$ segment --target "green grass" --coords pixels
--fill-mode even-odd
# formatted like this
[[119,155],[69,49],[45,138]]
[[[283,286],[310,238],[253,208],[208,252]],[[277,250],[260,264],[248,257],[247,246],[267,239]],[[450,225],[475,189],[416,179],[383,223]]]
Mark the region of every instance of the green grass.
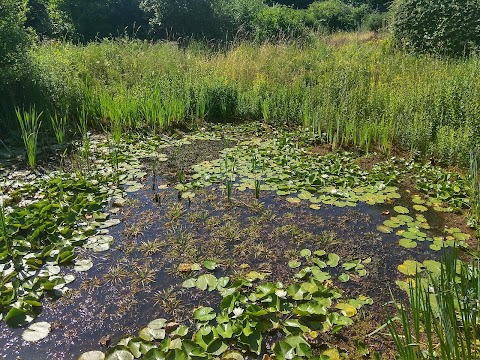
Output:
[[480,75],[479,57],[460,60],[449,60],[426,56],[415,56],[390,49],[388,40],[366,42],[359,37],[338,44],[335,36],[300,45],[293,43],[280,45],[239,43],[223,51],[198,50],[198,45],[181,49],[171,42],[154,44],[137,41],[116,40],[79,46],[62,42],[50,42],[31,51],[41,75],[40,82],[56,100],[51,104],[56,110],[63,101],[85,110],[90,120],[90,128],[109,129],[118,120],[124,130],[139,130],[158,133],[175,126],[194,126],[201,120],[264,119],[267,123],[302,124],[323,135],[325,141],[335,146],[359,146],[368,152],[375,149],[388,154],[394,146],[429,157],[435,157],[444,164],[458,163],[468,167],[470,151],[480,139],[480,85],[477,80]]
[[15,109],[16,114],[21,130],[22,138],[26,149],[28,161],[29,165],[32,170],[36,168],[38,135],[42,122],[40,119],[43,113],[44,112],[37,113],[35,107],[31,107],[30,110],[26,111],[25,110],[21,111],[19,108]]
[[480,264],[478,260],[470,264],[463,263],[457,260],[457,255],[445,255],[442,267],[438,274],[430,274],[427,278],[418,273],[410,287],[410,300],[409,307],[399,305],[398,316],[401,325],[397,327],[391,315],[387,323],[397,351],[401,360],[435,359],[440,358],[446,360],[471,360],[480,358],[480,349],[478,344],[480,324]]

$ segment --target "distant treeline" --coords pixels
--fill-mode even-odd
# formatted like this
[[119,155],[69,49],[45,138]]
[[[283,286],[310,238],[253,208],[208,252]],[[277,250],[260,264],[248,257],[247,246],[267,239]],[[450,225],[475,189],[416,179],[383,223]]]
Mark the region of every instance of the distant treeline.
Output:
[[229,40],[240,36],[262,41],[279,36],[306,36],[312,29],[327,32],[339,30],[354,30],[362,26],[375,30],[382,26],[382,13],[388,9],[390,0],[332,0],[322,1],[298,0],[119,0],[16,0],[16,2],[26,1],[26,25],[42,38],[65,38],[85,42],[99,38],[124,35],[144,39],[167,39],[190,38],[213,40]]

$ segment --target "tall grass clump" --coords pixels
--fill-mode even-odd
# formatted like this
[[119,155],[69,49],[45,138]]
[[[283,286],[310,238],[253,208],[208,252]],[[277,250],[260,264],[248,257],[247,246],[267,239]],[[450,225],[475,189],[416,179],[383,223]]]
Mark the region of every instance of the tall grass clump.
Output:
[[457,254],[445,255],[439,274],[431,274],[426,278],[417,273],[409,288],[409,307],[400,304],[398,311],[399,327],[390,315],[387,324],[393,339],[396,349],[402,360],[434,359],[455,360],[472,360],[480,358],[479,338],[480,332],[480,264],[478,260],[468,264],[457,260]]
[[42,123],[40,119],[43,113],[44,112],[37,113],[35,107],[31,107],[28,111],[22,111],[18,108],[15,110],[18,121],[20,125],[22,136],[23,141],[27,152],[28,161],[29,165],[32,170],[36,167],[37,154],[38,134]]
[[65,145],[66,141],[67,114],[68,110],[65,114],[60,116],[56,111],[53,115],[50,115],[50,119],[52,127],[54,131],[56,139],[59,145]]

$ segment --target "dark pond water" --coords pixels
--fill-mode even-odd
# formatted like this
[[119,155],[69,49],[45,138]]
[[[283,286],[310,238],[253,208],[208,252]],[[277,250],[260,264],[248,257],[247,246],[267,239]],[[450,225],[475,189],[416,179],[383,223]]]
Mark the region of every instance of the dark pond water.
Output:
[[[390,217],[384,212],[392,210],[390,205],[373,206],[360,204],[353,208],[322,205],[320,210],[309,209],[307,201],[295,206],[271,193],[263,192],[259,201],[255,200],[253,193],[234,193],[234,202],[228,204],[221,188],[213,187],[200,191],[192,201],[179,200],[175,189],[169,187],[154,194],[149,178],[143,190],[129,195],[131,202],[119,216],[124,221],[109,232],[116,240],[109,251],[101,253],[79,252],[79,258],[92,258],[95,266],[87,273],[78,273],[70,294],[60,299],[45,298],[43,311],[36,321],[47,321],[55,327],[46,339],[34,344],[21,340],[22,329],[10,329],[4,322],[0,323],[0,357],[7,359],[76,359],[85,351],[107,349],[99,344],[100,339],[110,338],[112,343],[124,335],[134,335],[152,319],[164,317],[189,324],[192,308],[200,305],[215,304],[218,300],[218,295],[191,289],[183,289],[180,284],[186,277],[177,270],[179,264],[199,262],[210,258],[221,264],[215,275],[236,276],[248,264],[249,268],[269,274],[267,280],[288,281],[295,272],[286,265],[293,252],[303,248],[322,249],[336,253],[344,260],[372,258],[372,262],[367,266],[368,276],[361,278],[352,276],[351,281],[342,285],[348,293],[369,295],[379,304],[390,300],[389,289],[400,296],[394,282],[400,276],[396,269],[405,259],[423,260],[440,256],[430,250],[428,242],[420,243],[415,249],[406,249],[398,245],[398,236],[394,234],[382,234],[375,228]],[[435,232],[443,227],[443,222],[437,213],[429,212],[425,215]]]

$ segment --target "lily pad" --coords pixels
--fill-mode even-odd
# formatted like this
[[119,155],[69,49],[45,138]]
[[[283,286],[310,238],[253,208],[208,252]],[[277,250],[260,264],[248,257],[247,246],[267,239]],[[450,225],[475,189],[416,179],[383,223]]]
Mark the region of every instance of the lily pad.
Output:
[[402,264],[398,266],[398,270],[403,274],[410,276],[411,276],[415,275],[417,271],[419,271],[423,268],[423,264],[413,260],[405,260]]
[[402,206],[395,206],[394,209],[394,211],[400,214],[408,214],[409,212],[410,211],[406,208]]
[[413,248],[417,247],[417,243],[414,241],[410,239],[406,238],[403,238],[399,240],[399,245],[406,248]]
[[51,325],[47,322],[39,322],[29,326],[23,333],[22,335],[22,339],[29,342],[35,342],[43,339],[47,337],[49,334],[51,330]]
[[414,209],[421,212],[425,212],[429,209],[428,208],[422,205],[417,204],[413,206]]
[[297,268],[301,266],[301,262],[297,260],[292,260],[288,262],[288,266],[293,269]]
[[383,233],[390,234],[388,233],[392,233],[393,229],[390,227],[383,225],[379,225],[378,227],[377,225],[377,230],[378,230]]
[[90,351],[85,353],[84,353],[80,356],[78,360],[103,360],[105,359],[105,355],[103,352],[99,351]]
[[78,272],[84,272],[90,270],[93,266],[93,262],[91,258],[87,258],[89,259],[77,260],[75,263],[74,270]]

